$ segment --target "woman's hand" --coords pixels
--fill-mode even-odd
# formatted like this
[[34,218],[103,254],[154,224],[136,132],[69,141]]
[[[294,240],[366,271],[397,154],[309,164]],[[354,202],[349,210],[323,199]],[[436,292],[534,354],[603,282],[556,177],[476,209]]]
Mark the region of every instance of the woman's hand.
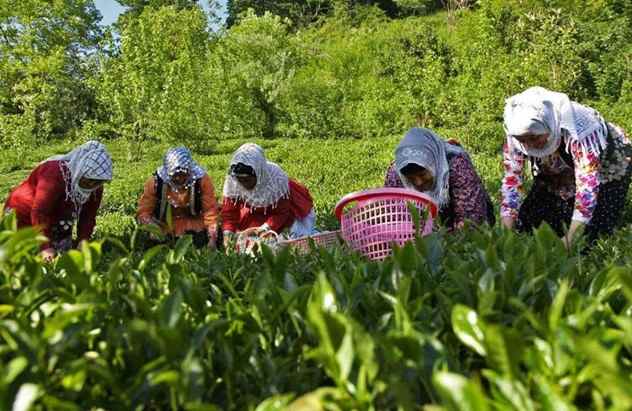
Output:
[[240,232],[240,235],[247,236],[251,236],[258,235],[260,231],[260,227],[250,227],[252,228],[248,228]]
[[209,239],[208,244],[208,248],[213,251],[216,250],[217,246],[217,231],[216,229],[212,229],[208,231],[208,237]]
[[578,221],[572,220],[571,224],[568,231],[563,238],[563,242],[566,249],[570,250],[573,244],[573,243],[579,232],[583,231],[585,224]]
[[45,262],[51,262],[56,256],[56,252],[54,248],[51,247],[46,249],[41,252],[41,256]]
[[501,222],[504,227],[510,230],[512,230],[514,227],[515,222],[513,218],[511,217],[506,217],[506,216],[501,218]]
[[235,234],[232,232],[228,231],[224,231],[223,236],[223,246],[225,251],[228,251],[233,246],[234,242],[234,238]]
[[151,224],[160,225],[160,221],[154,217],[152,216],[142,216],[144,217],[139,217],[138,222],[141,224]]
[[268,232],[270,228],[266,225],[268,224],[264,224],[258,227],[252,227],[242,231],[241,233],[244,235],[249,236],[259,236]]

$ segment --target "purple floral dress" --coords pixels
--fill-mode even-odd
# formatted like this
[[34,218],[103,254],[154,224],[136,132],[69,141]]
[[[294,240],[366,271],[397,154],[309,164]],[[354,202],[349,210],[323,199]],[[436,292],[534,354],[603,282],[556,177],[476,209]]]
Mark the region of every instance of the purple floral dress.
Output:
[[[464,224],[465,220],[469,220],[477,224],[488,223],[493,226],[495,220],[492,203],[469,157],[465,154],[448,155],[449,175],[449,203],[440,210],[440,218],[443,224],[450,230],[461,228]],[[404,187],[404,186],[392,162],[386,173],[384,187]]]

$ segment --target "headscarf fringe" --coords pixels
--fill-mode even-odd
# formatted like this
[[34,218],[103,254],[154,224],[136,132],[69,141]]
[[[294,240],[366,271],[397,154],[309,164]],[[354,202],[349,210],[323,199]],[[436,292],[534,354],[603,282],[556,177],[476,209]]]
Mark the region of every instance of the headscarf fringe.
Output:
[[[597,130],[595,132],[579,141],[578,142],[583,152],[591,152],[600,155],[602,151],[607,148],[607,136]],[[571,153],[571,146],[573,142],[571,139],[566,139],[565,149],[567,153]]]
[[53,156],[43,161],[59,161],[60,170],[65,183],[65,199],[73,202],[75,206],[75,214],[79,216],[83,204],[89,200],[91,194],[97,189],[84,189],[78,184],[83,177],[93,179],[107,181],[111,181],[113,168],[111,158],[104,145],[98,141],[90,140],[74,149],[66,154]]
[[[569,153],[573,144],[579,144],[581,149],[599,154],[607,145],[607,125],[599,113],[593,109],[570,100],[566,94],[551,91],[541,87],[532,87],[506,100],[504,112],[504,124],[510,149],[517,149],[527,156],[538,158],[549,157],[558,149],[563,135],[565,142],[565,149]],[[542,124],[549,131],[550,137],[543,149],[527,148],[513,137],[531,132],[538,135],[542,130]]]
[[243,202],[253,213],[255,208],[265,207],[264,213],[268,212],[267,207],[276,208],[280,200],[289,198],[289,179],[286,173],[276,164],[267,160],[263,148],[256,144],[252,143],[246,143],[239,148],[234,154],[229,166],[230,167],[239,163],[247,165],[253,168],[257,181],[255,187],[251,190],[246,190],[237,180],[234,176],[229,173],[225,179],[223,192],[224,198],[228,198],[236,202]]

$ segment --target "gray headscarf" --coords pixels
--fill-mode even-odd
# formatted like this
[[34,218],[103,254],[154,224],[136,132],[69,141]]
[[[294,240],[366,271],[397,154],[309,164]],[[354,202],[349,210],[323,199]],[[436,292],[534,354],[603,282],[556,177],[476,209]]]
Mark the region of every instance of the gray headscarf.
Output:
[[458,146],[448,143],[435,133],[428,129],[422,128],[413,128],[408,131],[395,150],[395,167],[400,178],[405,187],[411,189],[415,188],[401,172],[403,168],[410,164],[415,164],[430,171],[434,178],[434,184],[432,189],[426,193],[432,197],[442,207],[448,203],[449,199],[449,165],[447,159],[447,153],[460,154],[466,153],[463,149]]

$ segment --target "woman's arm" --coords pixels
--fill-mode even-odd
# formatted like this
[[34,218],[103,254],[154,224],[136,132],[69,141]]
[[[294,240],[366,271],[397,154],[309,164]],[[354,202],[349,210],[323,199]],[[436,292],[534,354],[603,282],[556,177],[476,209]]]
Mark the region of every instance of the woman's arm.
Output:
[[138,202],[137,221],[142,224],[150,224],[155,222],[154,212],[157,202],[157,197],[155,185],[155,177],[152,176],[145,182],[143,192]]
[[575,201],[575,207],[572,220],[580,223],[587,224],[592,218],[593,213],[597,203],[597,197],[599,192],[600,182],[600,162],[599,155],[591,150],[585,150],[576,142],[571,145],[571,153],[573,158],[576,188]]
[[222,221],[222,230],[226,233],[233,233],[237,232],[239,228],[241,203],[236,201],[234,201],[229,198],[224,198],[221,211]]
[[570,148],[573,159],[574,167],[576,191],[575,196],[575,206],[570,227],[564,239],[566,247],[570,247],[578,231],[584,226],[589,223],[592,218],[594,210],[597,204],[597,198],[599,193],[600,183],[600,169],[601,165],[599,154],[591,150],[583,149],[579,143],[572,143]]
[[[34,198],[31,210],[31,221],[34,226],[38,226],[49,240],[51,239],[53,225],[57,222],[54,215],[55,209],[59,202],[64,201],[66,193],[66,184],[60,169],[59,162],[50,162],[42,167],[35,190]],[[50,240],[41,246],[45,249],[50,247]]]
[[395,164],[396,163],[392,162],[386,172],[384,184],[384,187],[389,187],[400,188],[404,187],[402,182],[395,168]]
[[267,211],[269,215],[264,224],[266,227],[278,233],[284,229],[289,227],[294,221],[294,217],[291,211],[290,199],[280,199],[274,208],[270,207]]
[[465,220],[469,220],[481,225],[485,220],[487,216],[487,195],[480,179],[471,161],[465,156],[460,155],[455,157],[449,162],[450,174],[450,200],[453,205],[454,215],[454,227],[459,228],[464,225]]
[[523,169],[525,160],[525,156],[516,150],[510,150],[506,142],[503,146],[503,158],[504,176],[502,180],[501,192],[502,198],[500,209],[501,218],[504,225],[508,228],[512,228],[517,219],[522,199],[523,185]]
[[210,176],[206,175],[200,180],[201,188],[201,201],[203,220],[208,233],[212,238],[216,238],[217,230],[218,213],[217,204],[215,197],[214,187]]

